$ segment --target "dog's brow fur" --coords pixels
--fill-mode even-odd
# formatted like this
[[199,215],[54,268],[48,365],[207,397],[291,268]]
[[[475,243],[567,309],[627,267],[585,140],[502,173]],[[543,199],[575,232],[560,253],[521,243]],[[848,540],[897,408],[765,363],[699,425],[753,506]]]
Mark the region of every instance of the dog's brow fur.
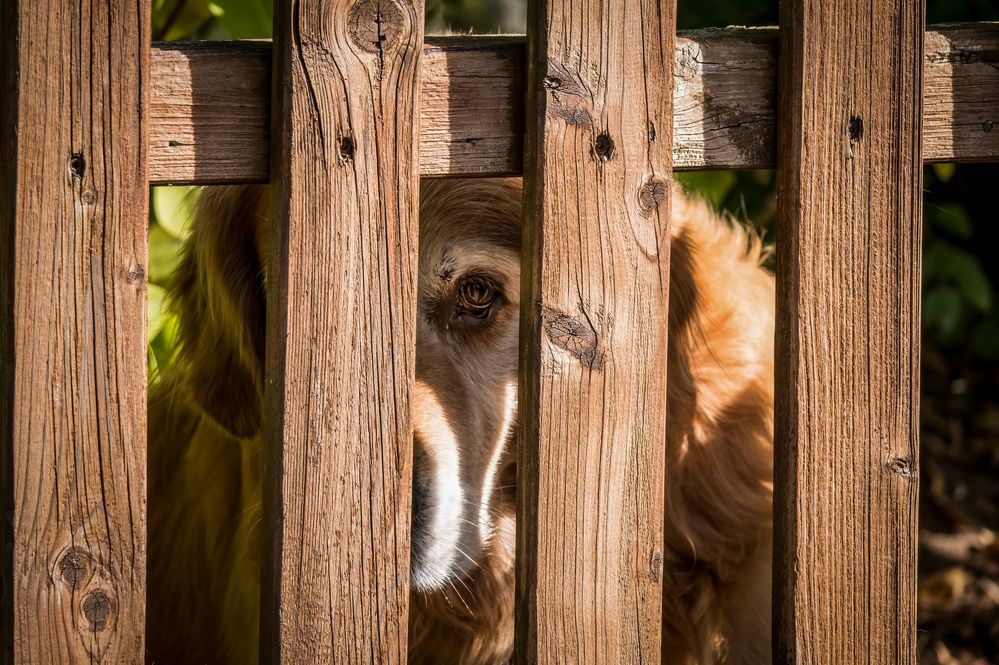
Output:
[[[440,586],[412,592],[410,624],[410,663],[506,663],[513,647],[515,452],[510,430],[514,419],[519,305],[520,181],[508,180],[425,181],[421,187],[419,293],[417,331],[417,386],[413,398],[415,437],[414,487],[423,482],[427,514],[414,527],[414,590],[420,566]],[[151,662],[256,662],[260,587],[261,429],[267,188],[249,186],[206,189],[170,290],[171,306],[179,319],[180,349],[149,392],[149,572],[148,645]],[[664,645],[674,663],[762,663],[770,661],[770,608],[774,283],[761,264],[760,240],[675,190],[673,200],[669,327]],[[486,276],[499,295],[488,322],[464,330],[454,317],[459,281],[470,273]],[[433,510],[443,476],[454,477],[465,507],[457,518]],[[433,472],[452,462],[462,470],[459,474]],[[424,562],[420,552],[449,553]],[[439,457],[455,446],[458,459]]]

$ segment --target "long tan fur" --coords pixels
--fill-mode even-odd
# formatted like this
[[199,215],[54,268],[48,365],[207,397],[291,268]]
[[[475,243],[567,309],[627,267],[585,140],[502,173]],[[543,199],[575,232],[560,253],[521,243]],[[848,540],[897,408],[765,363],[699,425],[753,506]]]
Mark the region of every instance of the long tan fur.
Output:
[[[237,187],[206,191],[171,289],[172,305],[180,320],[181,345],[176,360],[151,390],[149,421],[150,486],[148,646],[153,663],[256,662],[260,587],[261,453],[260,433],[267,200],[265,187]],[[668,387],[668,442],[664,640],[676,663],[770,663],[770,597],[774,283],[761,264],[760,241],[677,191],[673,198]],[[417,328],[417,386],[414,402],[418,477],[434,455],[435,411],[464,414],[465,421],[450,431],[464,460],[496,466],[493,487],[487,488],[489,524],[472,566],[449,579],[451,586],[413,591],[410,621],[410,663],[501,663],[509,661],[513,643],[515,451],[509,425],[515,405],[518,256],[521,194],[519,180],[425,182],[421,190],[420,317]],[[495,274],[505,300],[489,331],[456,348],[432,327],[438,300],[446,300],[452,272],[474,271],[481,265]]]

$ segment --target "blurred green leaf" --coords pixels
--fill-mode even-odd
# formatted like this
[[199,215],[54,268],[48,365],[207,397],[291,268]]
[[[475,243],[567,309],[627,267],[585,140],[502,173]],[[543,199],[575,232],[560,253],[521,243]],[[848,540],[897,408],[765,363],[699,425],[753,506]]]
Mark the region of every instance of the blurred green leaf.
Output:
[[973,336],[973,343],[975,351],[986,358],[993,359],[999,358],[999,308],[994,308],[986,318],[977,328]]
[[148,286],[147,299],[147,335],[149,340],[155,339],[162,329],[167,315],[166,306],[166,292],[164,288],[155,284],[150,283]]
[[273,5],[271,0],[214,0],[214,4],[221,10],[218,16],[220,22],[233,39],[253,39],[268,38],[272,36]]
[[940,254],[937,243],[927,242],[923,253],[921,270],[922,272],[922,281],[924,288],[928,284],[932,282],[939,272]]
[[159,286],[166,286],[167,281],[174,270],[179,260],[180,241],[169,233],[158,223],[153,223],[150,229],[148,238],[149,248],[149,278],[150,282]]
[[154,0],[152,18],[154,40],[174,41],[185,39],[190,39],[214,17],[210,0]]
[[157,187],[152,190],[152,210],[156,221],[169,235],[181,240],[186,237],[186,231],[193,216],[196,192],[196,188],[181,186],[173,187]]
[[932,286],[938,282],[948,288],[956,289],[957,293],[966,301],[980,311],[987,312],[991,308],[992,296],[992,288],[979,260],[976,256],[941,239],[937,240],[926,247],[923,264],[924,282],[928,291],[933,292],[939,287]]
[[937,178],[942,182],[945,183],[949,182],[953,176],[956,170],[956,165],[952,163],[945,163],[943,164],[933,164],[932,169]]
[[936,329],[942,337],[946,339],[951,338],[958,329],[963,317],[963,309],[959,294],[953,289],[946,287],[941,287],[927,294],[923,304],[923,318],[925,327],[929,329]]
[[148,375],[150,379],[158,375],[168,364],[178,342],[178,330],[177,319],[167,308],[166,290],[159,286],[150,283],[148,287],[147,302],[148,323],[147,334],[149,352],[148,357]]
[[736,183],[737,179],[736,174],[731,171],[705,171],[703,172],[684,172],[675,174],[676,178],[683,186],[686,191],[695,192],[706,199],[713,207],[720,208],[724,200]]
[[932,225],[957,238],[968,239],[973,235],[973,227],[967,211],[964,206],[956,202],[947,202],[927,206],[927,217]]
[[149,378],[157,377],[169,364],[177,345],[177,322],[175,317],[168,316],[164,318],[163,325],[160,331],[149,343]]
[[952,275],[960,287],[962,296],[971,304],[980,311],[987,312],[991,309],[992,297],[992,291],[990,283],[977,258],[965,252],[966,259],[952,265]]

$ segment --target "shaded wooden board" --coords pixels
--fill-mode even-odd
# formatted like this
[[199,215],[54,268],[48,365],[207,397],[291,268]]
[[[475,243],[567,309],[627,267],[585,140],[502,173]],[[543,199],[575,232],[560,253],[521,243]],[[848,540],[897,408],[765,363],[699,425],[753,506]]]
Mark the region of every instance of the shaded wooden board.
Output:
[[406,663],[407,650],[412,430],[409,395],[414,376],[419,175],[416,151],[420,66],[424,10],[422,1],[284,0],[276,7],[276,90],[273,135],[282,138],[273,155],[273,219],[268,279],[265,391],[265,546],[261,619],[262,651],[265,661],[287,663]]
[[924,3],[919,0],[841,0],[831,12],[824,0],[787,0],[782,3],[781,112],[778,202],[775,451],[774,663],[913,665],[916,661],[916,591],[922,163],[921,148]]
[[149,64],[149,4],[122,0],[31,2],[3,2],[0,102],[0,392],[0,480],[3,546],[0,550],[0,661],[22,663],[144,663],[146,507],[146,280],[148,205],[145,113]]
[[[150,114],[150,176],[153,184],[264,182],[268,179],[269,42],[160,43],[153,51],[153,81]],[[676,40],[674,104],[674,170],[773,168],[775,138],[776,30],[731,28],[681,32]],[[522,171],[524,49],[521,37],[428,37],[424,48],[421,96],[421,174],[425,176],[468,175],[519,175]],[[939,25],[926,34],[924,159],[929,162],[999,161],[999,23]]]
[[659,663],[661,658],[665,478],[667,326],[671,162],[672,76],[676,4],[669,0],[540,0],[531,5],[525,165],[525,190],[518,469],[516,663]]

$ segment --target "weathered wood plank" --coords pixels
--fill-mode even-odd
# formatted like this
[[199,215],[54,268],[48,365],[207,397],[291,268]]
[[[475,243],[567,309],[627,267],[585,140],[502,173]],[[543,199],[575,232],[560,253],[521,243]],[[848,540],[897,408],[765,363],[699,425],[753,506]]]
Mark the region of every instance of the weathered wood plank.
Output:
[[[159,44],[154,50],[150,150],[152,184],[206,184],[267,182],[269,175],[270,42],[264,41],[246,42],[184,42]],[[524,48],[522,37],[463,36],[459,37],[429,37],[424,45],[421,93],[420,154],[421,172],[425,175],[518,175],[522,164]]]
[[[270,60],[267,42],[237,43],[162,43],[153,51],[153,86],[151,111],[150,176],[153,184],[266,182],[268,178],[268,115],[270,88],[267,79]],[[680,33],[676,41],[674,147],[674,171],[775,167],[776,30],[731,28]],[[520,175],[522,168],[524,46],[521,38],[461,37],[429,37],[424,48],[421,96],[421,174],[425,176],[472,175]],[[999,161],[999,23],[940,25],[926,34],[924,158],[927,162]]]
[[540,0],[532,4],[527,101],[523,283],[521,329],[516,650],[518,663],[659,663],[661,645],[666,386],[672,97],[671,90],[675,27],[675,2],[655,0]]
[[407,647],[412,430],[409,397],[414,375],[419,173],[416,148],[423,9],[422,1],[284,0],[276,11],[275,105],[273,126],[274,224],[268,273],[268,324],[265,384],[266,424],[265,523],[269,533],[263,569],[262,652],[265,660],[286,663],[406,663]]
[[926,33],[925,44],[923,127],[923,159],[927,162],[976,162],[999,161],[999,22],[942,26]]
[[118,0],[38,2],[3,2],[0,139],[0,424],[0,488],[4,510],[0,571],[2,663],[143,663],[144,656],[145,570],[146,283],[148,180],[146,161],[145,105],[149,78],[149,3]]
[[781,81],[778,188],[776,431],[775,469],[774,662],[915,664],[918,406],[922,167],[920,150],[923,56],[923,3],[919,0],[842,0],[833,9],[821,0],[786,0],[782,5]]
[[150,177],[152,184],[209,184],[267,182],[269,175],[271,72],[271,43],[266,41],[221,42],[200,41],[193,42],[163,43],[154,48],[152,60],[153,83],[150,98],[150,132],[149,145]]

